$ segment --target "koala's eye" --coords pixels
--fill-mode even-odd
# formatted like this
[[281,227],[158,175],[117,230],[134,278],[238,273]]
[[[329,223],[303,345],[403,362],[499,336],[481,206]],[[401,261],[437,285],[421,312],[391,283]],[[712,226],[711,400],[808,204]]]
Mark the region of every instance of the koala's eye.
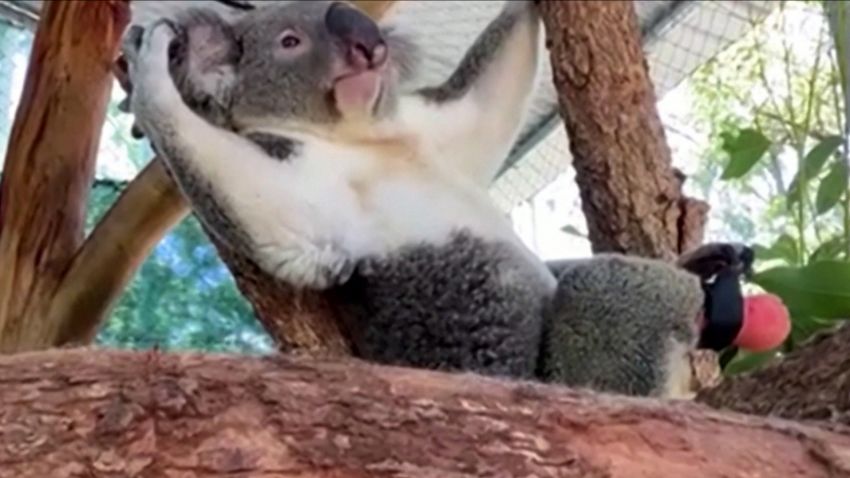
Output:
[[286,49],[292,49],[296,48],[301,45],[302,42],[298,35],[291,31],[286,31],[282,36],[280,41],[283,48]]

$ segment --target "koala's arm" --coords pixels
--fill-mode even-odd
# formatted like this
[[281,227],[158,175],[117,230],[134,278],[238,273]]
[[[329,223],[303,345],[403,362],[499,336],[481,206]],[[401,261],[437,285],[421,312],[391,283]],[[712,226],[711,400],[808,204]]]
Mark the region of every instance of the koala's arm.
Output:
[[616,255],[601,255],[591,259],[558,263],[551,266],[558,279],[558,289],[546,315],[546,332],[540,360],[541,375],[544,380],[574,387],[586,387],[599,391],[629,395],[685,398],[692,394],[692,374],[688,353],[693,350],[698,339],[698,316],[703,305],[703,294],[697,277],[673,265],[660,261]]
[[530,0],[508,1],[501,12],[478,37],[450,77],[441,85],[422,89],[410,96],[403,98],[401,112],[403,122],[418,131],[426,131],[432,147],[440,153],[432,156],[446,161],[446,166],[457,170],[477,182],[488,184],[493,178],[510,151],[520,130],[536,82],[539,60],[541,23],[535,6]]
[[[130,106],[138,125],[164,160],[179,186],[188,196],[201,221],[227,246],[246,255],[266,271],[297,286],[323,288],[341,280],[351,270],[347,257],[337,249],[321,242],[323,232],[299,222],[299,218],[309,217],[309,205],[295,192],[300,190],[298,181],[304,179],[292,174],[281,174],[282,170],[291,167],[288,161],[270,157],[257,144],[228,130],[217,127],[199,116],[184,102],[169,73],[169,47],[177,36],[175,30],[182,27],[162,19],[145,30],[131,29],[125,40],[124,53],[133,87]],[[297,149],[294,145],[290,156],[297,156]]]

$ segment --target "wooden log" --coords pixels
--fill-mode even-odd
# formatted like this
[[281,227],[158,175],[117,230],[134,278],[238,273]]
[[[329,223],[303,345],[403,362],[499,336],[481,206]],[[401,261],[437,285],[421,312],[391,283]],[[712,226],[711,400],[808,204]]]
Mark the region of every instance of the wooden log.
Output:
[[671,155],[656,108],[656,99],[641,44],[639,25],[632,1],[568,1],[544,0],[540,2],[562,116],[566,126],[584,212],[588,223],[589,236],[594,252],[615,252],[670,259],[695,247],[700,243],[707,210],[707,204],[684,197],[681,191],[682,177],[671,167]]
[[85,211],[112,83],[111,64],[117,56],[121,34],[130,18],[127,1],[109,0],[96,2],[77,1],[45,2],[35,37],[22,95],[10,137],[0,196],[0,353],[41,348],[50,345],[53,326],[45,319],[50,300],[83,239]]
[[718,385],[701,391],[696,400],[716,408],[751,414],[776,416],[788,419],[825,421],[850,426],[850,350],[847,345],[850,341],[850,327],[844,326],[835,330],[819,334],[786,356],[752,373],[728,378]]
[[723,413],[685,402],[664,402],[597,395],[550,386],[365,364],[353,361],[318,361],[281,356],[265,358],[165,354],[78,349],[30,353],[0,358],[0,478],[87,477],[307,477],[480,477],[669,478],[836,477],[850,474],[850,429],[831,430],[779,420]]

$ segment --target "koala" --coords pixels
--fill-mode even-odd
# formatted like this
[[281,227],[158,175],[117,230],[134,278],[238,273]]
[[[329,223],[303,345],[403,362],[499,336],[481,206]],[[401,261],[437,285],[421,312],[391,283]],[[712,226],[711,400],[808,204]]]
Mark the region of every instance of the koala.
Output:
[[[160,155],[206,226],[222,243],[248,256],[273,277],[297,287],[326,290],[337,296],[342,315],[349,318],[357,355],[385,363],[531,378],[535,374],[544,305],[556,288],[553,275],[514,234],[511,223],[491,201],[486,188],[518,135],[536,78],[540,43],[540,21],[531,2],[509,2],[443,84],[405,92],[402,84],[409,71],[410,42],[388,28],[381,28],[359,10],[344,2],[294,2],[269,4],[225,22],[210,12],[192,11],[183,19],[157,21],[143,32],[128,35],[124,51],[133,88],[129,104],[137,124]],[[182,47],[187,55],[182,65],[175,61]]]
[[515,142],[531,98],[540,58],[540,19],[532,1],[510,1],[478,37],[449,78],[440,84],[417,89],[405,86],[417,63],[416,46],[393,28],[379,25],[346,2],[315,1],[268,4],[226,21],[209,11],[195,10],[173,20],[162,20],[127,35],[124,51],[133,88],[128,103],[139,129],[148,137],[211,235],[255,262],[271,276],[294,287],[326,291],[334,298],[361,358],[387,364],[547,381],[623,393],[669,395],[677,390],[680,352],[694,343],[700,290],[697,278],[667,264],[616,256],[560,265],[543,264],[519,239],[507,217],[490,200],[487,188]]

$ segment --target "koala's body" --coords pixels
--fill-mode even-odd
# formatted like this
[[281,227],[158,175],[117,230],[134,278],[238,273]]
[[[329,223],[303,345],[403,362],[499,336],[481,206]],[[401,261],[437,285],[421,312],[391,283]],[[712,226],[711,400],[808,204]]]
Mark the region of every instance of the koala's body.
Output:
[[[535,373],[544,305],[556,288],[552,273],[522,244],[505,215],[494,206],[485,189],[515,140],[536,78],[540,28],[532,2],[511,2],[445,85],[403,93],[399,84],[409,70],[407,56],[416,54],[402,38],[381,30],[361,13],[340,2],[299,2],[260,8],[229,24],[209,12],[191,12],[184,21],[155,23],[129,52],[133,86],[132,107],[138,124],[164,159],[207,227],[224,243],[249,257],[270,274],[297,287],[332,290],[345,314],[358,324],[353,333],[358,355],[388,363],[532,378]],[[180,52],[181,36],[187,57],[184,66],[168,61]],[[486,306],[475,294],[492,299]]]
[[[532,1],[511,1],[479,37],[450,78],[443,85],[406,92],[402,83],[416,61],[412,44],[343,2],[320,1],[270,5],[228,21],[198,10],[174,21],[160,21],[128,38],[126,49],[133,86],[131,102],[137,123],[161,155],[208,230],[223,243],[250,258],[271,275],[296,287],[328,290],[349,320],[358,356],[383,363],[526,378],[545,376],[551,381],[640,394],[666,394],[669,373],[650,374],[648,386],[614,382],[645,367],[627,358],[596,363],[594,357],[553,353],[563,325],[588,318],[570,313],[576,295],[564,294],[553,273],[519,240],[506,216],[491,202],[486,189],[517,137],[535,83],[540,49],[540,22]],[[642,342],[622,352],[637,353],[668,341],[680,328],[665,320],[645,332],[648,337],[619,337]],[[599,337],[624,331],[602,320],[576,332],[595,330],[588,344],[615,345]],[[675,350],[663,347],[657,354],[634,359],[655,361],[647,367],[666,367]],[[589,369],[588,375],[560,373],[571,366]],[[676,335],[674,343],[689,343],[689,337]]]

